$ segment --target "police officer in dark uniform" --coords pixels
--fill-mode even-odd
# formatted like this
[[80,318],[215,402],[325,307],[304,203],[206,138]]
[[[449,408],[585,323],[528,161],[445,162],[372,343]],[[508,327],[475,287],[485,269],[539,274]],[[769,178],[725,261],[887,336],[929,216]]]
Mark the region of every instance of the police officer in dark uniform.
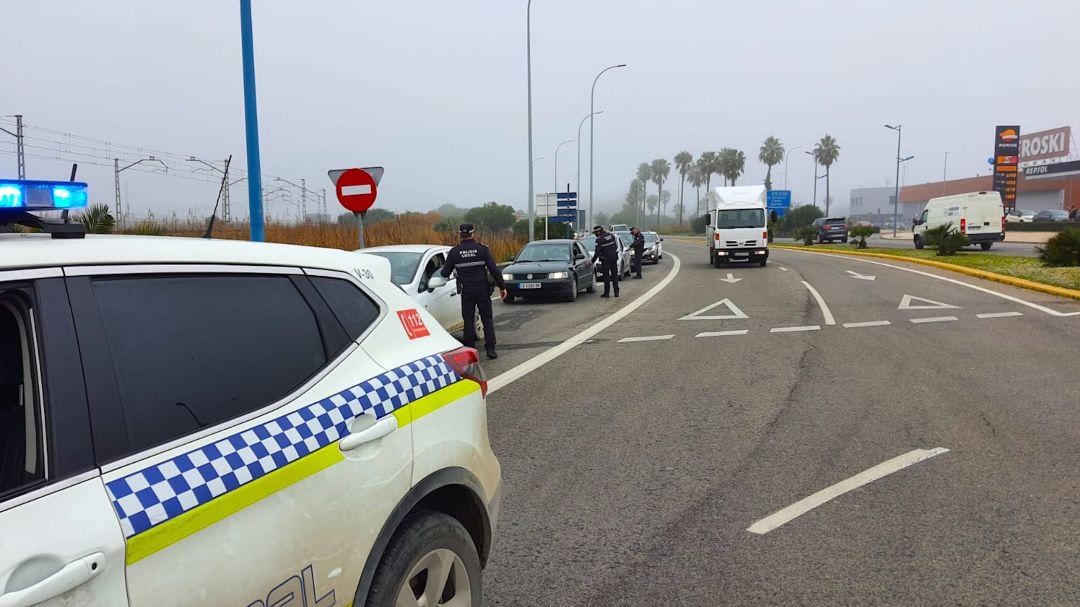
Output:
[[634,279],[642,279],[642,266],[645,243],[645,239],[643,234],[637,227],[632,227],[631,232],[633,235],[633,241],[631,246],[633,253],[631,268],[634,273]]
[[464,324],[464,346],[475,347],[476,338],[475,316],[478,308],[484,331],[484,339],[487,358],[494,359],[498,357],[495,349],[496,341],[492,312],[491,287],[488,278],[489,272],[494,278],[495,283],[499,288],[504,299],[506,295],[505,283],[488,248],[474,240],[474,225],[462,223],[459,227],[461,243],[450,250],[446,263],[441,270],[441,275],[447,279],[456,269],[458,286],[461,294],[462,313]]
[[594,264],[599,258],[604,275],[604,291],[601,297],[609,297],[609,289],[612,282],[614,283],[614,296],[619,298],[619,289],[618,248],[617,236],[604,230],[603,226],[597,225],[593,228],[593,233],[596,238],[593,260]]

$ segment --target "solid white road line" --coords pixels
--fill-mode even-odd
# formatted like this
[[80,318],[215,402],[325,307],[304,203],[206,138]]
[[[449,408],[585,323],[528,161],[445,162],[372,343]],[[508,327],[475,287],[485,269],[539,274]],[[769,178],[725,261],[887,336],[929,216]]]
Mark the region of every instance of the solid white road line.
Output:
[[990,313],[976,314],[976,317],[980,319],[988,319],[997,318],[1016,317],[1023,316],[1021,312],[1011,311],[1013,312]]
[[818,325],[811,326],[803,326],[781,327],[770,329],[770,333],[782,333],[795,332],[816,331],[822,328]]
[[936,279],[969,288],[1020,304],[1043,312],[1049,315],[1060,317],[1080,316],[1080,311],[1072,312],[1062,312],[1006,294],[997,292],[990,289],[951,278],[883,262],[847,256],[824,253],[816,253],[787,249],[782,250],[798,254],[825,256],[850,260],[887,267]]
[[747,329],[743,329],[741,330],[733,330],[713,332],[703,332],[696,335],[695,337],[713,337],[730,336],[745,335],[750,331]]
[[780,266],[782,267],[779,268],[783,271],[789,271],[789,269],[785,267]]
[[931,317],[915,318],[909,319],[911,323],[918,324],[933,323],[940,322],[955,321],[960,320],[955,316],[943,316],[941,317]]
[[887,326],[891,324],[890,321],[883,320],[881,321],[870,321],[862,322],[844,323],[842,327],[849,328],[875,327],[880,326]]
[[917,449],[886,461],[807,497],[754,523],[746,531],[757,534],[765,534],[816,508],[841,495],[910,466],[949,451],[945,448],[938,447],[929,450]]
[[810,284],[805,281],[801,281],[803,285],[807,288],[818,304],[821,309],[824,319],[825,324],[828,326],[835,325],[836,321],[827,305],[821,295]]
[[630,337],[619,339],[617,343],[630,343],[639,342],[656,341],[669,340],[673,338],[675,334],[671,334],[667,335],[646,336],[636,337]]
[[669,253],[673,260],[672,268],[662,280],[648,291],[626,305],[565,341],[510,369],[489,380],[489,395],[497,391],[558,357],[621,320],[642,306],[670,284],[678,274],[681,264],[679,257]]

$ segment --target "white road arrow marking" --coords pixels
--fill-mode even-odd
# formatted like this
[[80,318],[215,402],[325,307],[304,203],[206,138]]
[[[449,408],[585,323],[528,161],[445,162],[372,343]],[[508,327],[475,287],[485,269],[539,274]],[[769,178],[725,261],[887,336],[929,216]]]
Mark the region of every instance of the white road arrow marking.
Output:
[[[715,320],[738,319],[748,319],[748,316],[744,313],[729,299],[726,298],[720,301],[680,318],[679,320]],[[702,314],[720,306],[726,306],[731,313],[727,315],[710,315],[704,316]]]
[[[939,309],[958,309],[961,307],[936,301],[904,294],[898,309],[903,310],[916,310]],[[913,305],[913,301],[924,302],[918,305]]]
[[877,277],[873,275],[863,275],[858,273],[854,271],[848,270],[847,272],[853,278],[864,280],[874,281]]
[[726,278],[719,279],[722,281],[731,284],[737,283],[739,281],[743,279],[734,277],[732,273],[728,272]]

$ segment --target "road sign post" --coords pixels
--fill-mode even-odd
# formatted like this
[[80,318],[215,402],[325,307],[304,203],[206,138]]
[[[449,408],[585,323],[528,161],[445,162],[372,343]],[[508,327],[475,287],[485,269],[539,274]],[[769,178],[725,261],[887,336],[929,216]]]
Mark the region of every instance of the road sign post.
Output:
[[376,200],[378,191],[378,186],[384,171],[383,167],[368,167],[333,170],[329,171],[328,175],[335,187],[337,199],[344,208],[353,212],[357,223],[359,248],[365,248],[365,241],[363,221],[365,213],[372,207]]

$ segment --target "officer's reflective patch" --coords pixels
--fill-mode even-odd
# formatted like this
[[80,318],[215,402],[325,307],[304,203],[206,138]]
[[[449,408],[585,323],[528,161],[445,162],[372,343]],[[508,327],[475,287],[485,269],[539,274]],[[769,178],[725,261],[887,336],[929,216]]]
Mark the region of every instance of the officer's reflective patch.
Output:
[[420,314],[416,309],[400,310],[397,314],[409,340],[413,340],[431,335]]
[[381,374],[312,404],[296,409],[258,426],[252,427],[108,483],[106,487],[126,538],[130,538],[194,509],[321,449],[348,434],[348,424],[356,417],[370,411],[379,419],[458,381],[462,378],[448,366],[441,356],[435,354]]

